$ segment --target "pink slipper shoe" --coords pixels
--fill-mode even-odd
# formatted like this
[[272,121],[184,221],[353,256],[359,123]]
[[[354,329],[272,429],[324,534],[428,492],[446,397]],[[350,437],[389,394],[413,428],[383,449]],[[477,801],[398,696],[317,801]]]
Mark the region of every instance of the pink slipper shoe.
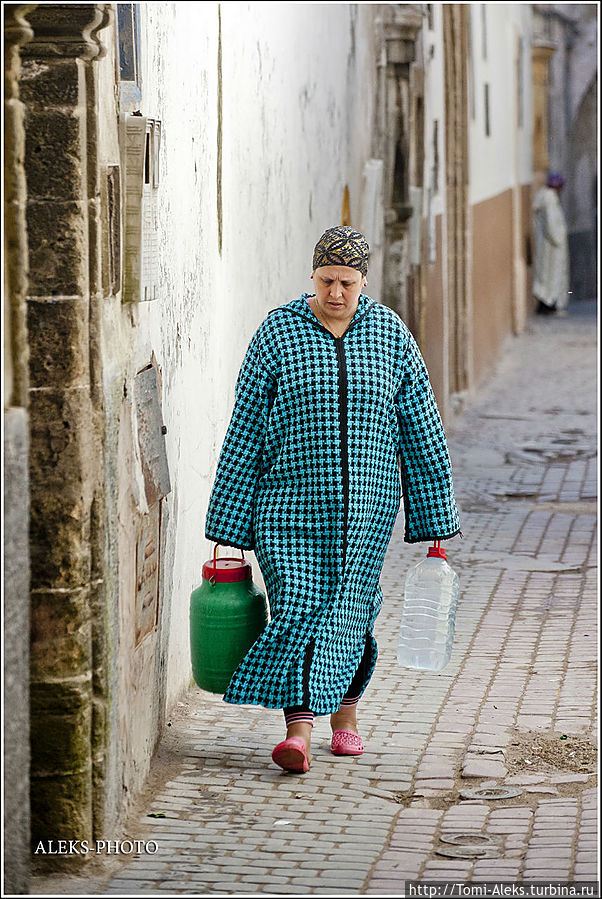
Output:
[[309,765],[305,743],[301,737],[290,737],[279,743],[274,749],[272,753],[272,758],[275,763],[283,769],[288,771],[304,773],[309,771]]
[[361,755],[364,751],[364,745],[359,735],[347,730],[337,730],[332,734],[331,748],[331,752],[336,755]]

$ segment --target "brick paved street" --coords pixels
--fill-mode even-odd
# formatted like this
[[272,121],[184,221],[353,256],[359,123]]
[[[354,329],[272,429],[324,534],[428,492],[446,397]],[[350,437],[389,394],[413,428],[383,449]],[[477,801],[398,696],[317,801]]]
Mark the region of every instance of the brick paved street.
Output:
[[[157,853],[90,862],[92,877],[36,878],[32,891],[86,892],[94,885],[99,894],[153,893],[402,894],[405,878],[473,880],[598,880],[595,743],[597,731],[596,422],[596,306],[590,302],[571,308],[568,319],[534,318],[520,338],[511,341],[497,371],[458,421],[450,442],[464,535],[447,543],[449,560],[460,576],[462,588],[452,660],[444,672],[427,674],[399,668],[395,656],[403,582],[408,567],[423,556],[427,546],[403,544],[403,514],[399,516],[381,580],[385,601],[376,631],[381,657],[358,716],[367,751],[359,758],[335,758],[329,753],[329,719],[319,718],[314,729],[312,770],[305,775],[284,774],[270,762],[271,749],[284,735],[281,712],[231,706],[195,688],[176,710],[157,758],[151,788],[126,826],[128,837],[158,841]],[[504,785],[521,791],[511,798],[462,800],[462,789]],[[468,834],[454,844],[445,841],[454,833]]]

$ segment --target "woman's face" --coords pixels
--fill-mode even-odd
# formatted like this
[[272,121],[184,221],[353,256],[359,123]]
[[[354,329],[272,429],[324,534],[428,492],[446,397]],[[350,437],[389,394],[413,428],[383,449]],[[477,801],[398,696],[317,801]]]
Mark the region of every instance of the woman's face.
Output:
[[338,265],[318,267],[313,273],[317,306],[321,313],[330,319],[343,321],[351,318],[355,312],[362,289],[366,282],[364,275],[354,268]]

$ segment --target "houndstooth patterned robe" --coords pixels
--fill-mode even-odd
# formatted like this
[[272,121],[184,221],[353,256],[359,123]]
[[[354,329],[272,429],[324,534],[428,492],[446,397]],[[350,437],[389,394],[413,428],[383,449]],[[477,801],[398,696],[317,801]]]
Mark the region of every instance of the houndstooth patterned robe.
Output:
[[368,643],[371,657],[362,692],[372,675],[378,652],[372,630],[383,601],[379,578],[401,499],[400,473],[403,487],[406,543],[450,538],[460,532],[446,437],[422,357],[410,331],[392,309],[361,294],[356,312],[343,337],[335,338],[318,320],[304,295],[271,311],[253,335],[237,379],[233,412],[221,451],[206,518],[206,538],[231,546],[254,550],[265,581],[271,611],[271,622],[236,669],[223,699],[274,708],[307,704],[316,715],[337,711]]

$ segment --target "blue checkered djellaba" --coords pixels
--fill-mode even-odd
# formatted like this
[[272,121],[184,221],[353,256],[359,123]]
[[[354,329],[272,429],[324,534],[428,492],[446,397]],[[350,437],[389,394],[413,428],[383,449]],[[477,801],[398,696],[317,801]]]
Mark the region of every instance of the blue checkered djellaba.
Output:
[[235,671],[224,698],[228,702],[280,708],[306,704],[318,715],[336,712],[368,644],[371,657],[362,691],[370,680],[378,653],[372,630],[383,600],[379,577],[403,494],[406,543],[449,538],[459,533],[459,518],[454,497],[451,466],[444,430],[422,356],[410,331],[392,309],[362,294],[352,321],[343,336],[336,339],[318,320],[304,295],[269,312],[253,335],[237,379],[233,412],[221,451],[206,518],[206,538],[231,546],[254,550],[265,581],[272,620]]

